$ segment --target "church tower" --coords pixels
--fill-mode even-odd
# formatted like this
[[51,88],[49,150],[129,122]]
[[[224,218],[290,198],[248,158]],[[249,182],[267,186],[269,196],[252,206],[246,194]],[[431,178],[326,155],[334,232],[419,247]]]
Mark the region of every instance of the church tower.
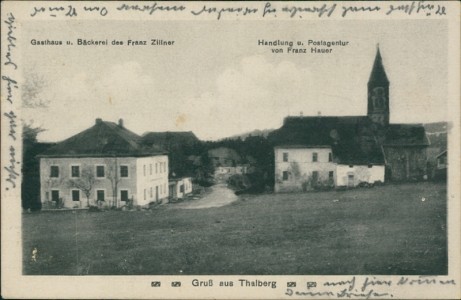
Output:
[[368,83],[368,112],[367,114],[373,123],[378,124],[382,126],[387,126],[389,123],[389,81],[386,75],[382,62],[382,58],[380,53],[379,46],[378,46],[376,55],[371,74]]

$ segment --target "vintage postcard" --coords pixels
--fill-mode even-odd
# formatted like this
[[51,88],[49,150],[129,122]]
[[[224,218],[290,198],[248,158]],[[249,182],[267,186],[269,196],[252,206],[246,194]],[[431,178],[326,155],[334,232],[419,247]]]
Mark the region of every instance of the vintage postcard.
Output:
[[455,1],[351,2],[328,1],[192,2],[116,1],[5,1],[1,3],[1,263],[2,298],[201,299],[460,299],[460,3]]

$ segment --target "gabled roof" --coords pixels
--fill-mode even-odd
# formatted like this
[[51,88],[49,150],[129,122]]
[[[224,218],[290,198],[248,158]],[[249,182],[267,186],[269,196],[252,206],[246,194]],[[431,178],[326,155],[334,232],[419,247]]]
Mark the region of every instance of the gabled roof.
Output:
[[375,82],[380,82],[389,83],[382,61],[382,59],[379,48],[378,47],[375,59],[368,83]]
[[63,141],[58,143],[39,156],[42,157],[103,157],[108,156],[127,157],[148,156],[165,154],[165,152],[154,148],[143,145],[140,136],[123,127],[123,121],[118,124],[111,122],[103,121],[97,118],[95,125]]
[[307,148],[331,146],[336,163],[345,164],[384,164],[384,157],[382,151],[375,138],[371,126],[372,124],[369,117],[289,117],[285,118],[283,127],[271,133],[268,138],[276,146],[285,146],[294,145],[297,147],[303,146]]
[[383,143],[384,146],[427,146],[430,144],[425,132],[425,127],[421,124],[390,124],[387,129],[385,135],[385,139]]

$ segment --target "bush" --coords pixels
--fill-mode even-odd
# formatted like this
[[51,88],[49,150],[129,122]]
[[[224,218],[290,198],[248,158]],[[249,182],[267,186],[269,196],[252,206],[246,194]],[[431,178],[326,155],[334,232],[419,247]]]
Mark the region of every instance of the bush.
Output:
[[90,212],[101,212],[101,209],[99,207],[95,206],[90,206],[88,210]]
[[363,181],[359,183],[357,187],[364,188],[366,188],[370,186],[368,182],[365,182]]

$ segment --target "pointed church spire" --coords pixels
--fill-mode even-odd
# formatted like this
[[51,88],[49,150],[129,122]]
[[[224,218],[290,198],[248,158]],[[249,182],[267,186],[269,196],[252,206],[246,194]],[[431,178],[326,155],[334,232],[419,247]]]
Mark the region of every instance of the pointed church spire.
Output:
[[389,81],[385,72],[384,67],[382,63],[382,58],[380,53],[379,44],[378,42],[377,47],[377,51],[374,63],[370,77],[368,83],[375,82],[389,83]]

